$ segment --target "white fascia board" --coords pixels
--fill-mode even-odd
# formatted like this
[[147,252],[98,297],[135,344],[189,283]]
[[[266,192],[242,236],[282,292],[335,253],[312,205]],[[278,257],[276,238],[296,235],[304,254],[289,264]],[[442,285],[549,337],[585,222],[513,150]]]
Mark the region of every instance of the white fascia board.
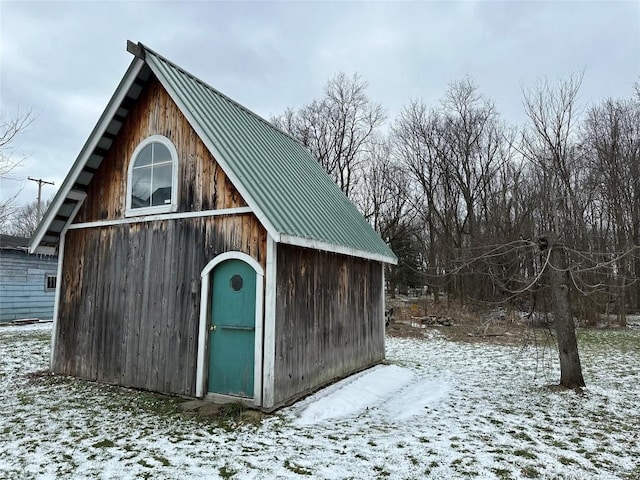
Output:
[[376,261],[397,265],[398,261],[396,258],[343,246],[329,243],[318,240],[299,237],[291,235],[283,234],[280,237],[280,243],[330,252]]
[[280,234],[262,211],[246,189],[241,181],[233,172],[229,167],[224,157],[212,141],[210,140],[192,114],[190,110],[182,101],[177,93],[157,69],[153,61],[147,63],[156,77],[157,77],[169,95],[179,108],[181,112],[215,159],[231,182],[252,210],[260,222],[271,236],[279,242]]
[[117,112],[121,104],[145,63],[142,59],[135,58],[130,66],[96,125],[55,197],[45,216],[41,221],[30,245],[30,251],[35,252],[56,215],[67,197],[71,198],[75,193],[71,189],[103,135],[110,122]]
[[214,210],[208,210],[192,212],[185,212],[150,215],[146,215],[109,220],[103,220],[90,222],[86,222],[68,225],[66,228],[73,230],[79,229],[103,227],[137,223],[154,222],[169,220],[184,219],[206,217],[226,216],[253,213],[250,207],[238,207],[236,208]]
[[69,198],[77,201],[76,205],[73,210],[67,222],[61,232],[57,252],[55,247],[50,247],[38,246],[35,251],[35,253],[54,255],[59,255],[61,259],[63,252],[63,244],[65,235],[72,223],[81,207],[83,202],[87,195],[83,192],[70,192],[67,198]]

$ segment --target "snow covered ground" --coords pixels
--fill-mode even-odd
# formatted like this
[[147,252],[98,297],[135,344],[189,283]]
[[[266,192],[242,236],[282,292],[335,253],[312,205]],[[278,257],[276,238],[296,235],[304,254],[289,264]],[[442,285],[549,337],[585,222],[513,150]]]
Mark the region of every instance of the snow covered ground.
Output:
[[374,478],[405,479],[493,478],[640,479],[640,331],[582,331],[579,338],[588,391],[583,395],[542,388],[558,379],[555,353],[549,349],[446,342],[435,335],[427,340],[387,338],[388,363],[340,382],[270,417],[257,426],[243,425],[236,428],[181,413],[175,399],[63,378],[27,375],[47,368],[51,325],[0,327],[0,479],[111,478],[211,479],[222,478],[257,479],[286,478],[367,479]]

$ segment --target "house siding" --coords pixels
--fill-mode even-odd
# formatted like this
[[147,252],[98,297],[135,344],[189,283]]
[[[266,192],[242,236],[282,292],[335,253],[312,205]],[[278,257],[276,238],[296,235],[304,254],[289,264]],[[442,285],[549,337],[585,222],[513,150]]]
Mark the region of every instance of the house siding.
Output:
[[127,223],[106,226],[98,222],[105,220],[121,220],[125,218],[127,177],[131,156],[139,143],[150,135],[163,135],[173,142],[178,154],[179,201],[177,213],[243,207],[247,205],[160,83],[152,76],[120,129],[87,190],[87,196],[73,223],[91,224],[67,230],[65,241],[59,312],[55,333],[52,371],[91,380],[179,395],[194,396],[200,307],[201,270],[218,254],[233,250],[248,254],[265,267],[266,232],[253,213],[172,219]]
[[52,365],[52,372],[103,382],[173,394],[195,396],[197,347],[200,304],[200,274],[207,263],[220,253],[232,250],[247,253],[265,267],[266,233],[253,214],[235,216],[172,220],[67,231],[61,288],[61,298]]
[[381,296],[382,292],[382,268],[379,262],[286,245],[279,245],[277,255],[277,276],[275,346],[275,405],[287,402],[326,383],[377,363],[384,359],[384,326]]
[[136,102],[96,173],[96,177],[103,180],[91,182],[87,190],[87,197],[75,218],[75,223],[121,219],[125,217],[127,178],[129,165],[134,151],[141,141],[152,135],[164,135],[175,145],[178,155],[178,169],[179,195],[177,212],[187,212],[240,207],[247,206],[245,202],[168,94],[153,75],[144,90]]
[[58,266],[57,257],[53,256],[29,254],[24,250],[2,249],[0,253],[0,322],[7,322],[24,318],[36,318],[46,320],[52,319],[55,299],[55,290],[46,291],[46,275],[56,275]]
[[[203,293],[201,272],[217,255],[231,251],[242,252],[254,258],[266,273],[262,310],[268,312],[268,318],[257,319],[262,329],[263,358],[255,357],[257,366],[264,365],[262,390],[270,408],[280,406],[324,384],[377,363],[384,358],[383,288],[382,265],[377,261],[278,243],[269,264],[278,271],[266,271],[267,227],[277,242],[288,232],[296,233],[292,238],[312,241],[337,240],[336,246],[359,247],[361,242],[340,240],[345,230],[359,239],[358,229],[349,229],[350,220],[336,228],[323,229],[336,219],[318,208],[317,195],[339,190],[326,188],[329,180],[314,162],[312,171],[323,178],[318,191],[304,187],[307,175],[303,161],[298,177],[280,165],[291,161],[289,149],[268,148],[268,164],[260,147],[265,141],[246,128],[244,115],[225,115],[237,136],[229,143],[215,116],[204,116],[206,146],[156,77],[143,75],[136,79],[135,94],[122,100],[122,112],[110,119],[108,133],[101,134],[81,173],[71,178],[74,195],[67,199],[71,205],[86,192],[86,196],[70,226],[62,215],[46,225],[57,225],[40,237],[49,241],[61,232],[62,267],[51,366],[53,372],[85,379],[177,395],[194,396],[206,380],[208,365],[206,321],[211,312],[201,311]],[[164,135],[175,145],[178,157],[177,214],[125,218],[128,171],[136,147],[151,135]],[[236,183],[234,187],[210,151],[223,157],[227,171]],[[287,217],[288,201],[298,205],[299,216]],[[296,196],[284,195],[290,182],[300,183]],[[203,126],[194,120],[191,107],[184,110],[202,134]],[[243,108],[227,100],[220,100],[225,109]],[[348,204],[344,197],[335,198],[342,213]],[[252,191],[271,196],[267,200],[250,197]],[[296,162],[295,157],[290,170],[297,172]],[[364,220],[358,217],[360,224],[371,230]],[[247,208],[246,200],[250,200],[254,210]],[[257,148],[244,149],[244,142]],[[268,134],[278,133],[269,126]],[[204,103],[192,106],[202,110]],[[273,218],[281,224],[274,228]],[[247,195],[244,199],[236,187]]]

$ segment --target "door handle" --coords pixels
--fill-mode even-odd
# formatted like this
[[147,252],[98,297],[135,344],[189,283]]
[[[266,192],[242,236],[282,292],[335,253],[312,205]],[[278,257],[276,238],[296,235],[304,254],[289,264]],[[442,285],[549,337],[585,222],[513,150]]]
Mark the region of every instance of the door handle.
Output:
[[210,331],[216,331],[217,329],[216,325],[212,325],[211,327],[210,325]]

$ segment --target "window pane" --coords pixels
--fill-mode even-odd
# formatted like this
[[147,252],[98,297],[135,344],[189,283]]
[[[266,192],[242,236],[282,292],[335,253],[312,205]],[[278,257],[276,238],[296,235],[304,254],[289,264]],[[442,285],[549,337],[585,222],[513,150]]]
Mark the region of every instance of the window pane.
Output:
[[154,147],[153,156],[153,163],[155,164],[167,162],[171,162],[172,160],[170,152],[168,148],[164,144],[157,142],[152,143]]
[[45,291],[49,291],[54,290],[56,289],[57,277],[54,275],[46,275],[45,280]]
[[172,164],[166,164],[153,167],[153,187],[152,205],[163,205],[171,203],[172,175]]
[[143,166],[148,165],[152,163],[152,148],[153,144],[149,144],[144,147],[140,152],[137,157],[135,161],[134,168]]
[[151,186],[151,168],[149,165],[148,167],[136,168],[132,171],[132,190],[131,207],[134,208],[146,207],[150,206]]
[[231,277],[230,284],[232,289],[237,292],[241,290],[243,286],[243,280],[242,276],[236,274]]

